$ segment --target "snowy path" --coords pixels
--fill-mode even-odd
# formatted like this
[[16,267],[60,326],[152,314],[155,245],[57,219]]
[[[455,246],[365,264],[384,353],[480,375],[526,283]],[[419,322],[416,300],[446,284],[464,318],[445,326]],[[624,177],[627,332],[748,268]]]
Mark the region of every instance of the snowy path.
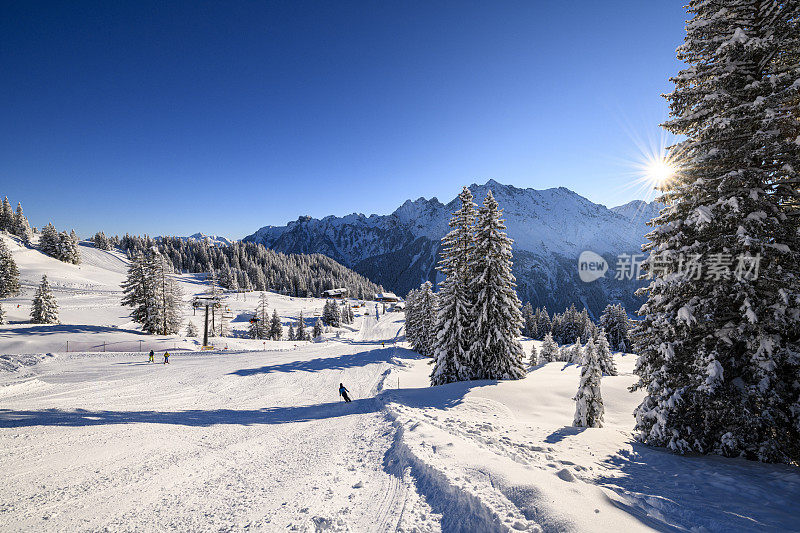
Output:
[[[7,479],[0,489],[0,530],[167,529],[335,529],[359,531],[395,531],[414,485],[384,471],[384,455],[391,445],[394,431],[374,396],[378,391],[394,349],[379,342],[393,340],[399,325],[391,320],[376,326],[373,319],[365,318],[366,324],[352,339],[310,345],[294,351],[174,355],[170,365],[144,363],[140,355],[102,354],[56,358],[37,366],[35,376],[0,388],[0,463]],[[338,382],[345,382],[356,398],[347,406],[337,398]]]

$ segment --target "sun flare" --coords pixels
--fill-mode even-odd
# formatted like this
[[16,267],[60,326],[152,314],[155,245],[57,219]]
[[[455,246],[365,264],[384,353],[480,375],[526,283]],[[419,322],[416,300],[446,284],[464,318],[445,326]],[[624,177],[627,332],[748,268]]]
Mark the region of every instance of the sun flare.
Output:
[[653,188],[660,189],[666,185],[674,175],[677,169],[674,164],[673,164],[664,158],[655,158],[649,161],[648,161],[645,167],[645,176],[647,180],[652,186]]

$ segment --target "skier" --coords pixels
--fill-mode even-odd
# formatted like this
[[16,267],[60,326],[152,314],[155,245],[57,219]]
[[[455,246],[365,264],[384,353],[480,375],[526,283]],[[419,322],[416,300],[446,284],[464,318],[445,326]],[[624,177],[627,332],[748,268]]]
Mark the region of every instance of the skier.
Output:
[[149,362],[154,363],[154,351],[151,349],[149,353]]
[[342,396],[346,403],[347,403],[351,402],[348,389],[341,383],[340,382],[339,392],[340,396]]
[[164,364],[168,364],[169,362],[169,353],[165,351],[164,356]]

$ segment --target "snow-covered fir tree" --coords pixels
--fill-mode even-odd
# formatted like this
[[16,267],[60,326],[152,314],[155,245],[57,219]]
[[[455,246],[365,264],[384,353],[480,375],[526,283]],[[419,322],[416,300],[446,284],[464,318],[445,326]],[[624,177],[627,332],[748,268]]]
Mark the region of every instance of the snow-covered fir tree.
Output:
[[182,296],[179,286],[172,273],[172,265],[154,249],[146,255],[136,255],[131,261],[126,280],[122,283],[123,293],[122,304],[132,307],[131,318],[142,326],[143,331],[152,334],[165,335],[179,333],[181,318]]
[[322,336],[323,332],[323,325],[321,319],[317,319],[317,320],[314,325],[313,330],[313,339],[316,340],[320,338]]
[[536,327],[537,339],[543,340],[547,333],[551,332],[552,325],[551,320],[546,307],[544,307],[541,309],[537,308],[534,314],[535,315]]
[[337,305],[334,300],[327,300],[324,306],[322,315],[322,319],[324,324],[332,327],[340,327],[341,323],[341,315]]
[[522,331],[525,336],[533,338],[538,338],[538,330],[534,312],[531,303],[529,301],[523,306],[522,311],[523,327]]
[[273,340],[281,340],[283,335],[283,331],[282,324],[281,320],[277,312],[277,309],[273,309],[273,313],[270,322],[269,332],[268,337]]
[[0,205],[0,231],[5,231],[12,232],[13,224],[13,213],[10,202],[6,196]]
[[537,350],[535,344],[531,344],[531,353],[529,357],[529,363],[531,366],[535,366],[539,364],[539,360]]
[[613,355],[610,349],[609,343],[605,334],[604,330],[600,330],[598,336],[596,347],[596,351],[598,360],[601,370],[605,375],[614,376],[618,375],[618,371],[615,363],[613,359]]
[[580,336],[575,341],[570,349],[568,362],[570,362],[579,365],[583,365],[584,353]]
[[297,340],[296,338],[295,331],[294,327],[292,323],[290,323],[289,328],[287,334],[287,340],[289,341],[293,341]]
[[49,223],[41,229],[38,248],[41,252],[51,257],[58,258],[59,252],[59,235],[52,223]]
[[556,362],[559,358],[559,347],[555,342],[551,333],[549,332],[544,336],[539,355],[541,362]]
[[92,238],[92,242],[94,243],[95,247],[99,249],[108,251],[112,249],[112,245],[110,240],[102,231],[96,233]]
[[58,306],[45,273],[42,278],[41,282],[36,291],[33,299],[31,311],[31,321],[36,324],[55,324],[59,323]]
[[189,337],[197,337],[198,335],[198,329],[194,322],[190,321],[189,321],[186,328],[186,336]]
[[29,243],[33,235],[32,229],[26,216],[24,215],[21,203],[18,203],[14,217],[13,225],[11,232],[21,238],[24,243]]
[[15,296],[19,293],[20,289],[19,275],[19,271],[15,261],[10,251],[5,244],[3,240],[0,240],[0,298],[5,298]]
[[[798,223],[800,211],[800,121],[798,117],[798,89],[800,82],[800,7],[797,2],[744,0],[715,2],[691,0],[685,42],[678,50],[678,58],[688,64],[673,80],[676,89],[668,96],[671,118],[663,127],[685,138],[668,152],[680,165],[673,179],[662,185],[665,208],[654,221],[643,270],[652,276],[634,343],[640,355],[635,371],[647,396],[636,410],[637,439],[678,452],[712,453],[775,462],[799,463],[800,459],[800,254]],[[699,276],[687,272],[686,263],[695,259],[704,267]]]
[[269,328],[270,316],[268,310],[268,300],[267,295],[264,291],[259,294],[259,299],[253,317],[254,320],[251,320],[249,328],[249,335],[251,339],[267,339],[269,336]]
[[4,310],[2,306],[2,302],[0,302],[0,325],[2,325],[6,323],[6,315]]
[[437,335],[434,356],[434,365],[431,376],[431,385],[438,385],[472,378],[472,370],[468,360],[472,342],[473,298],[471,294],[471,273],[470,268],[473,260],[474,246],[473,226],[475,222],[476,210],[472,194],[465,186],[459,196],[461,206],[453,215],[449,223],[452,229],[442,240],[442,256],[438,268],[446,277],[440,286],[436,324]]
[[422,355],[432,356],[434,351],[436,340],[435,326],[437,302],[437,296],[433,293],[431,282],[425,282],[417,289],[410,291],[406,303],[406,336],[413,350]]
[[308,340],[308,333],[305,328],[304,317],[301,309],[298,319],[296,334],[297,340],[302,341]]
[[621,304],[608,304],[605,309],[599,320],[599,327],[605,330],[609,345],[614,351],[628,352],[630,349],[630,321],[625,310]]
[[603,427],[604,407],[601,392],[601,383],[602,375],[593,340],[589,339],[585,348],[581,371],[578,391],[574,399],[576,403],[576,410],[573,425],[581,427]]
[[472,336],[474,340],[470,350],[469,361],[474,379],[519,379],[525,376],[523,362],[524,352],[519,340],[522,325],[521,304],[515,291],[516,281],[511,271],[512,263],[512,240],[506,235],[502,212],[491,191],[488,191],[477,217],[476,223],[474,256],[471,267],[472,275],[470,290],[474,297]]

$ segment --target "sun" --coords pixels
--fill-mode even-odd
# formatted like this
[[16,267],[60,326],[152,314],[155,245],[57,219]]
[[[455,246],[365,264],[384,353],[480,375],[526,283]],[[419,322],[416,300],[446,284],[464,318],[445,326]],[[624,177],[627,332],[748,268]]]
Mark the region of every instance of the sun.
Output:
[[668,184],[675,174],[677,167],[665,158],[652,158],[644,165],[644,176],[653,188],[657,189],[661,189]]

